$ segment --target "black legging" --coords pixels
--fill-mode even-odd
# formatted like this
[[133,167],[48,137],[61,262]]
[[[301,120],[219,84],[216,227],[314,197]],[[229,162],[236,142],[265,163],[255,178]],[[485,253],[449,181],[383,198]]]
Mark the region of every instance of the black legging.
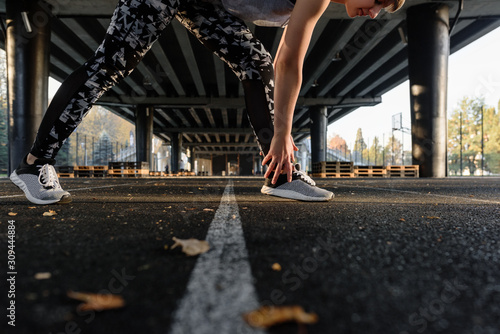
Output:
[[227,12],[218,0],[120,0],[114,12],[104,40],[89,60],[66,79],[54,97],[44,116],[35,141],[30,153],[39,158],[54,158],[65,141],[80,123],[94,103],[109,89],[132,72],[174,16],[209,49],[222,59],[243,83],[247,113],[262,151],[267,154],[273,134],[274,96],[274,73],[271,56],[253,35],[244,22]]

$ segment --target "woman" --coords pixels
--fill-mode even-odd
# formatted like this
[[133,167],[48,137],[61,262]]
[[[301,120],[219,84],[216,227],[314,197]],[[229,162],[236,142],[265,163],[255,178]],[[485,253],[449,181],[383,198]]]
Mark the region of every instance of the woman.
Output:
[[[266,194],[308,201],[327,201],[333,197],[333,193],[317,187],[311,179],[293,166],[295,146],[291,134],[293,114],[300,87],[303,62],[315,24],[329,4],[331,0],[298,0],[294,3],[287,0],[120,0],[115,10],[104,40],[91,58],[64,81],[47,110],[41,124],[33,147],[10,177],[15,184],[23,190],[30,201],[37,204],[63,203],[71,200],[70,194],[61,188],[54,168],[55,158],[63,143],[75,129],[92,106],[102,94],[132,72],[174,16],[209,49],[222,59],[240,79],[244,89],[247,113],[264,156],[263,164],[269,163],[265,184],[261,191]],[[286,27],[273,65],[271,56],[245,25],[244,20],[250,20],[262,25],[281,25]],[[383,8],[391,12],[401,8],[404,0],[333,0],[344,5],[350,17],[370,15],[374,19]]]

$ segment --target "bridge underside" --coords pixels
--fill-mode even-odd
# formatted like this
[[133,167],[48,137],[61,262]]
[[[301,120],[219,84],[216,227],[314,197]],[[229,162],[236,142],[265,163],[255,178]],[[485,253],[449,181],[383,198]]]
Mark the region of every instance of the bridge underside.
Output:
[[[375,21],[364,18],[348,19],[343,6],[332,4],[317,25],[305,62],[303,84],[295,111],[292,133],[297,144],[311,135],[311,115],[328,125],[362,106],[371,106],[380,103],[383,94],[408,79],[415,79],[417,73],[424,78],[417,84],[438,87],[439,97],[425,96],[426,114],[433,115],[438,107],[442,111],[446,106],[439,103],[446,95],[446,82],[432,80],[436,73],[425,69],[437,65],[441,74],[446,73],[447,65],[440,57],[455,52],[485,34],[500,26],[500,6],[493,0],[465,1],[461,12],[460,1],[436,1],[415,0],[408,1],[404,8],[395,14],[382,13]],[[133,122],[137,121],[137,111],[147,109],[153,112],[152,127],[141,132],[147,134],[151,131],[169,144],[176,143],[179,135],[184,147],[195,147],[198,154],[258,153],[258,148],[246,116],[242,85],[230,70],[215,56],[210,53],[175,20],[167,28],[133,73],[103,96],[98,102],[122,117]],[[11,91],[22,90],[27,101],[17,106],[11,103],[11,151],[25,152],[31,145],[44,104],[43,97],[29,102],[37,89],[46,89],[43,85],[29,84],[43,82],[47,75],[61,81],[90,57],[103,38],[117,0],[68,1],[63,3],[55,0],[47,1],[51,6],[38,1],[36,10],[9,0],[2,0],[0,4],[0,14],[10,27],[18,23],[18,32],[7,36],[25,44],[38,40],[35,49],[18,49],[18,59],[28,52],[39,54],[47,53],[46,65],[34,72],[30,70],[31,63],[10,65],[12,71],[25,71],[24,79],[9,87]],[[434,147],[429,147],[430,153],[419,151],[419,156],[414,156],[414,161],[425,168],[423,176],[443,176],[443,161],[432,167],[438,160]],[[273,55],[276,51],[282,32],[281,28],[267,28],[250,25],[255,34]],[[430,120],[418,127],[432,126],[434,133],[413,133],[414,141],[420,135],[421,147],[446,133],[441,120]],[[30,15],[35,34],[23,33],[23,10]],[[315,136],[320,142],[313,140],[312,149],[317,151],[324,143],[324,136]],[[433,11],[436,6],[444,9],[438,17],[441,23],[436,23]],[[426,64],[410,64],[412,57],[416,59],[420,57],[427,59]],[[13,152],[10,157],[12,166],[17,165],[20,156]],[[49,34],[50,38],[42,43],[36,33]],[[0,45],[5,49],[5,37],[0,36]],[[26,126],[22,119],[36,120]],[[324,110],[321,119],[314,110]],[[40,61],[23,57],[27,63]],[[453,29],[450,39],[447,33],[452,25]],[[444,41],[445,49],[436,47]],[[7,14],[9,5],[15,9]],[[418,35],[425,30],[424,36]],[[321,159],[321,152],[316,159]]]

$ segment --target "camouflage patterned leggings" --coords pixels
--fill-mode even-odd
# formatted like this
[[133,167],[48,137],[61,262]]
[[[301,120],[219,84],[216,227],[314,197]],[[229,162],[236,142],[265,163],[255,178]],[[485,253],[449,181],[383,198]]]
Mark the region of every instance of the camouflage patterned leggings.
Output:
[[38,158],[55,158],[62,145],[79,124],[95,102],[108,90],[132,72],[171,20],[175,17],[209,49],[222,59],[226,63],[242,82],[245,94],[247,113],[262,150],[265,154],[268,152],[273,132],[274,94],[274,76],[271,56],[241,20],[228,13],[217,0],[120,0],[113,15],[104,40],[89,60],[66,79],[54,97],[42,121],[31,153]]

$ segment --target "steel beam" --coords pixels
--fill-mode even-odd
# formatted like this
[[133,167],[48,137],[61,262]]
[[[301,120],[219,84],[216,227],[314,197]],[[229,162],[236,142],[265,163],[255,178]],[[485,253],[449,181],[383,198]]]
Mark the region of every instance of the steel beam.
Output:
[[[167,128],[155,127],[154,132],[159,133],[180,132],[190,134],[234,134],[232,135],[239,134],[244,134],[250,136],[254,134],[253,130],[249,127],[245,128],[185,128],[175,127]],[[292,134],[299,133],[309,133],[309,128],[298,129],[294,128],[292,130]]]
[[216,147],[220,148],[221,147],[258,147],[258,143],[221,143],[223,142],[215,143],[196,143],[192,142],[194,143],[184,143],[184,145],[182,146],[189,147]]
[[[233,98],[225,97],[169,97],[165,96],[153,97],[146,97],[144,96],[141,103],[152,105],[158,108],[202,108],[223,109],[221,108],[232,109],[245,108],[245,104],[244,97],[237,97]],[[296,104],[298,108],[302,107],[319,106],[344,106],[348,107],[353,106],[359,107],[381,103],[381,96],[369,97],[351,97],[339,96],[337,97],[299,97]],[[128,105],[137,105],[137,97],[119,96],[121,97],[109,96],[103,96],[96,104],[113,107]]]

